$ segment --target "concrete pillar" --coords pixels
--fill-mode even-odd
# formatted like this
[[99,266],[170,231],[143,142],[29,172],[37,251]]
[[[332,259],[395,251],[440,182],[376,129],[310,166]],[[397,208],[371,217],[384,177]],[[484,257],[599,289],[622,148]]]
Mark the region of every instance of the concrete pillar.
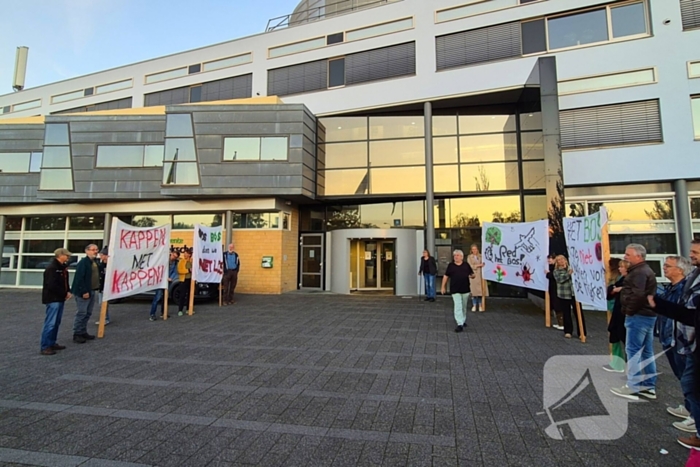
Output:
[[675,194],[676,216],[676,220],[680,250],[680,254],[685,257],[689,257],[690,251],[690,245],[693,238],[693,233],[691,215],[689,205],[689,199],[686,180],[682,179],[673,182],[673,186]]
[[540,103],[542,123],[546,191],[548,218],[552,235],[550,242],[551,253],[564,254],[566,250],[563,228],[563,218],[565,214],[564,188],[560,130],[556,57],[539,57],[537,65],[539,69],[540,91]]
[[[226,245],[232,243],[232,229],[233,217],[233,213],[231,210],[227,210],[225,214],[225,223],[226,241]],[[226,251],[227,249],[227,245],[225,249]]]
[[429,251],[431,255],[436,255],[435,238],[434,200],[433,156],[432,125],[432,106],[431,102],[424,102],[424,109],[425,156],[426,186],[426,235],[425,248]]
[[104,218],[104,223],[103,242],[103,246],[108,245],[109,245],[110,239],[112,219],[112,215],[109,213],[105,213]]
[[6,225],[6,216],[2,215],[0,215],[0,275],[1,273],[2,267],[2,263],[1,259],[2,257],[2,253],[4,250],[4,240]]

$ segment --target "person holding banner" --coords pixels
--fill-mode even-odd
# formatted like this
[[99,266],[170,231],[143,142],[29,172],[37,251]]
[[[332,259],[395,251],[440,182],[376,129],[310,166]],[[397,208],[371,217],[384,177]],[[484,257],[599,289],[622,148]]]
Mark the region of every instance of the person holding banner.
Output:
[[66,264],[72,254],[67,249],[59,248],[54,251],[54,258],[44,272],[43,276],[42,299],[42,303],[46,305],[46,314],[41,336],[41,355],[55,355],[57,350],[64,350],[66,347],[57,343],[57,336],[63,313],[65,301],[70,299],[71,295],[69,285],[69,277]]
[[624,373],[626,365],[625,343],[626,339],[626,330],[624,326],[625,317],[621,310],[620,293],[629,265],[627,261],[616,258],[610,258],[609,263],[609,267],[612,276],[617,270],[619,275],[614,275],[607,289],[608,308],[611,312],[611,317],[608,324],[609,342],[611,345],[611,364],[602,366],[604,370],[610,372]]
[[177,270],[179,277],[180,283],[177,288],[179,292],[178,303],[178,316],[183,316],[183,311],[188,304],[189,301],[190,285],[192,274],[191,250],[185,248],[183,251],[182,256],[178,263]]
[[[564,338],[571,338],[573,331],[572,311],[576,317],[576,304],[574,299],[572,275],[573,273],[569,266],[568,260],[562,255],[558,255],[555,259],[555,267],[553,275],[557,285],[557,302],[560,308],[560,312],[563,313],[564,327]],[[578,322],[577,325],[577,331],[579,338],[583,331],[585,336],[585,322],[582,314],[583,329],[578,329]]]
[[99,275],[99,267],[96,261],[96,257],[99,250],[96,244],[89,244],[85,249],[86,256],[78,262],[74,276],[71,291],[76,300],[77,310],[74,321],[73,330],[73,342],[83,344],[88,340],[94,340],[96,336],[90,335],[87,331],[87,325],[92,314],[93,309],[97,301],[100,286]]
[[223,263],[224,271],[221,286],[224,292],[223,303],[225,305],[232,305],[234,303],[234,294],[240,268],[240,260],[239,256],[235,250],[234,244],[230,243],[228,246],[228,251],[224,252],[223,257]]
[[458,333],[463,331],[466,324],[466,310],[469,302],[470,288],[470,279],[474,279],[475,275],[470,265],[464,261],[464,254],[462,250],[456,249],[453,253],[453,261],[448,265],[442,281],[441,292],[444,296],[446,293],[446,284],[449,277],[450,283],[450,292],[452,296],[454,308],[454,316],[457,326],[454,331]]
[[[99,254],[98,266],[99,270],[99,274],[100,286],[96,305],[99,306],[102,304],[102,299],[104,290],[107,264],[109,256],[108,253],[108,246],[104,246]],[[105,322],[105,326],[106,325],[110,324],[109,310],[107,310]],[[99,320],[94,323],[99,326]]]
[[[170,252],[168,280],[168,288],[173,291],[179,282],[178,266],[178,262],[180,254],[177,250],[171,250]],[[156,289],[154,297],[151,304],[149,319],[151,321],[157,321],[156,314],[159,301],[163,300],[161,307],[161,319],[164,315],[164,310],[168,305],[164,299],[164,289]]]
[[467,260],[474,273],[474,278],[470,279],[470,291],[473,305],[471,309],[472,312],[482,312],[486,311],[482,307],[482,297],[488,297],[488,288],[482,286],[485,286],[482,275],[482,270],[485,265],[483,261],[477,245],[473,243],[470,248],[470,254]]
[[563,314],[560,310],[560,306],[557,297],[557,283],[554,277],[553,273],[556,266],[555,261],[556,255],[551,254],[547,256],[548,264],[548,268],[545,272],[548,280],[548,291],[550,299],[550,308],[554,313],[557,324],[552,325],[556,330],[564,330],[563,321]]

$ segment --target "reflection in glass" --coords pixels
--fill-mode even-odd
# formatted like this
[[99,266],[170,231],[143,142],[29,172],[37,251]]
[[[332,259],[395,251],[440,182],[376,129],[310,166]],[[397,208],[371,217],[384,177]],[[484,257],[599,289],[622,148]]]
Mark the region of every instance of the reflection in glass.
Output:
[[63,248],[64,244],[63,239],[52,239],[50,240],[25,240],[23,243],[23,253],[52,253],[59,248]]
[[590,11],[567,16],[548,19],[548,29],[549,49],[551,50],[605,41],[608,40],[607,20],[606,9],[603,8],[598,10]]
[[128,88],[132,86],[132,79],[129,79],[121,81],[112,83],[99,86],[95,87],[95,93],[98,94],[110,92]]
[[193,229],[196,223],[207,227],[214,227],[222,225],[222,214],[178,214],[173,216],[173,222],[172,229]]
[[345,85],[345,61],[344,57],[339,59],[329,60],[328,63],[328,86],[329,88],[341,86]]
[[459,134],[499,133],[516,131],[515,119],[515,115],[459,115]]
[[63,123],[59,124],[55,123],[56,124],[45,124],[45,136],[44,145],[68,145],[69,143],[68,124]]
[[194,140],[194,138],[166,138],[164,160],[167,161],[197,161]]
[[145,150],[143,166],[146,167],[162,167],[163,163],[164,155],[164,145],[145,145]]
[[434,136],[451,135],[457,135],[457,120],[456,116],[452,115],[453,116],[433,116],[433,126],[432,130]]
[[460,154],[461,162],[511,161],[512,160],[517,160],[517,134],[495,134],[493,135],[467,136],[463,136],[459,138],[460,146]]
[[80,230],[78,231],[91,230],[104,230],[104,216],[71,216],[69,219],[69,230],[73,231]]
[[[23,269],[46,269],[51,263],[53,259],[53,255],[34,255],[30,256],[24,255],[20,255],[20,267]],[[61,247],[63,243],[61,240]]]
[[[72,177],[72,169],[42,169],[40,175],[40,179],[39,190],[73,190]],[[48,150],[48,147],[44,148]]]
[[619,88],[644,84],[654,83],[656,81],[654,69],[650,69],[611,74],[600,76],[570,80],[561,82],[558,85],[559,94],[562,95],[587,92],[597,90]]
[[530,189],[545,188],[545,180],[544,161],[535,161],[533,162],[523,162],[523,189]]
[[0,153],[0,173],[28,173],[30,170],[30,161],[31,155],[28,153]]
[[320,119],[321,124],[325,127],[326,133],[325,141],[330,142],[351,141],[366,140],[368,136],[368,121],[367,117],[333,117],[331,118],[324,118]]
[[421,200],[417,201],[409,201],[403,202],[403,226],[408,227],[425,227],[425,222],[424,216],[425,214],[425,202]]
[[166,117],[166,137],[193,137],[193,132],[191,114],[187,113],[185,114],[168,114]]
[[68,240],[66,248],[73,254],[69,263],[77,260],[75,255],[84,253],[87,246],[91,244],[94,244],[99,246],[103,244],[103,240],[101,238],[99,239],[95,238],[91,239]]
[[433,164],[458,163],[458,141],[457,137],[442,137],[438,138],[433,138]]
[[426,190],[425,185],[426,180],[425,175],[425,167],[393,167],[395,168],[371,169],[370,179],[371,183],[370,194],[376,194],[415,193],[425,193]]
[[143,167],[143,162],[144,146],[140,145],[125,145],[121,146],[98,146],[97,150],[96,167],[100,168],[109,167]]
[[646,249],[648,254],[677,254],[677,248],[676,233],[647,233],[645,234],[609,234],[610,244],[610,249],[612,254],[624,254],[626,246],[631,243],[638,243],[643,245]]
[[71,158],[69,146],[45,146],[42,161],[42,168],[67,168],[71,167]]
[[323,47],[325,46],[325,36],[317,38],[271,48],[268,51],[269,58],[273,58],[305,51]]
[[250,53],[240,55],[236,56],[207,62],[203,64],[203,72],[211,71],[223,68],[235,66],[251,62],[252,60],[252,54]]
[[283,160],[287,160],[288,156],[288,141],[287,137],[263,137],[261,140],[261,147],[260,160],[266,161]]
[[138,227],[147,227],[162,226],[171,223],[171,215],[137,215],[132,217],[131,225]]
[[459,170],[458,165],[443,165],[433,167],[434,182],[435,192],[440,193],[459,192]]
[[587,207],[590,215],[600,210],[600,206],[604,205],[607,209],[608,219],[613,222],[624,221],[672,220],[675,218],[672,200],[643,200],[639,201],[628,201],[596,203],[589,202]]
[[256,137],[238,137],[234,138],[224,138],[224,155],[223,157],[225,161],[237,161],[260,160],[260,147],[261,139]]
[[65,230],[66,224],[66,217],[30,217],[26,219],[25,231],[38,231]]
[[537,130],[541,130],[542,128],[541,112],[530,112],[520,114],[520,127],[521,131]]
[[325,180],[325,196],[353,195],[368,194],[368,169],[352,169],[350,170],[327,170],[324,172]]
[[[449,228],[454,227],[477,226],[484,222],[520,222],[520,201],[519,196],[513,196],[493,197],[483,196],[485,197],[467,198],[454,198],[445,200],[445,227]],[[436,205],[436,219],[438,219],[438,207]]]
[[521,133],[522,157],[525,160],[535,160],[544,159],[543,140],[543,136],[541,132],[527,132],[525,133]]
[[547,204],[546,195],[530,195],[524,197],[525,215],[525,222],[528,222],[540,220],[548,218]]
[[514,190],[519,189],[519,181],[518,164],[514,162],[510,163],[472,164],[463,164],[460,166],[461,176],[461,191],[470,191],[474,192],[489,191]]
[[[10,231],[20,231],[22,227],[22,217],[8,216],[5,219],[5,230],[9,232]],[[8,240],[5,240],[6,245]]]
[[145,80],[146,84],[172,79],[188,75],[187,74],[187,67],[183,67],[178,69],[161,72],[146,76]]
[[31,154],[29,171],[32,173],[36,173],[40,172],[42,162],[43,154],[42,152],[32,152]]
[[616,38],[647,33],[645,9],[643,2],[638,3],[630,4],[611,8],[611,16],[613,37]]
[[325,162],[326,168],[332,169],[337,168],[367,167],[368,163],[368,144],[365,142],[360,142],[356,143],[339,143],[322,145],[325,147]]
[[165,162],[163,168],[163,184],[168,185],[172,184],[187,185],[199,185],[199,180],[197,163],[189,162]]
[[386,23],[367,27],[346,32],[346,41],[348,42],[391,33],[408,29],[413,28],[413,18],[407,18],[398,20]]
[[410,116],[406,117],[395,116],[391,117],[369,117],[370,135],[370,139],[407,138],[424,136],[424,120],[423,116]]
[[383,203],[379,204],[369,204],[360,206],[360,217],[362,225],[370,225],[376,228],[382,228],[387,229],[395,226],[395,222],[398,222],[399,226],[403,223],[402,216],[402,203]]
[[425,146],[424,139],[409,139],[407,140],[375,141],[370,141],[370,164],[372,167],[381,166],[425,165]]

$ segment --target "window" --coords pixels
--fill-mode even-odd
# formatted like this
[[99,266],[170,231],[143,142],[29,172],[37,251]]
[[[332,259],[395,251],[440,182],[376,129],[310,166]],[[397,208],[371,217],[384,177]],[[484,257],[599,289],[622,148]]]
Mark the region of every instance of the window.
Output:
[[294,43],[270,48],[268,50],[268,58],[274,58],[292,54],[323,47],[326,45],[326,38],[325,36]]
[[224,139],[224,161],[280,161],[287,160],[288,156],[288,137],[230,137]]
[[120,146],[98,146],[97,150],[96,165],[97,168],[120,168],[143,167],[159,167],[163,165],[164,145],[145,146],[141,145],[122,145]]
[[69,219],[69,231],[79,231],[104,230],[104,216],[71,216]]
[[133,83],[133,79],[129,79],[107,84],[98,86],[94,89],[96,94],[101,94],[115,91],[130,88]]
[[44,149],[42,157],[39,186],[39,190],[73,190],[73,184],[69,131],[68,124],[46,124],[44,136]]
[[413,28],[413,18],[405,18],[399,20],[354,30],[346,32],[346,41],[348,42],[383,35],[389,34]]
[[41,106],[41,99],[36,100],[13,105],[11,110],[14,112],[36,108]]
[[560,111],[561,135],[561,145],[563,149],[624,145],[645,143],[662,142],[661,126],[658,100],[642,101],[566,110]]
[[458,67],[522,56],[521,33],[522,35],[520,22],[514,22],[465,31],[436,37],[436,64],[437,70],[441,70]]
[[193,137],[193,132],[191,114],[168,114],[166,118],[166,137]]
[[693,62],[688,62],[688,77],[691,78],[696,78],[700,77],[700,61],[695,61]]
[[326,37],[326,45],[330,45],[338,43],[342,43],[344,40],[344,34],[345,33],[341,32],[339,33],[331,34]]
[[700,3],[696,0],[680,0],[680,6],[682,21],[682,25],[684,30],[688,30],[700,27]]
[[51,101],[54,104],[63,102],[84,97],[85,96],[83,88],[82,90],[75,91],[54,96],[52,96]]
[[436,24],[469,16],[480,12],[474,9],[473,5],[483,3],[483,0],[466,0],[464,4],[457,7],[436,11]]
[[693,121],[694,137],[696,140],[700,140],[700,96],[693,96],[691,100],[692,116]]
[[39,173],[41,169],[42,159],[43,154],[40,152],[32,152],[31,155],[29,172],[34,173]]
[[328,88],[343,86],[345,85],[345,61],[344,57],[339,59],[329,60],[328,65]]
[[193,64],[195,65],[190,65],[188,68],[188,74],[192,74],[199,73],[201,70],[201,64]]
[[325,127],[326,136],[325,141],[330,142],[355,141],[367,139],[367,117],[332,117],[330,118],[324,118],[320,119],[320,123]]
[[193,229],[196,223],[208,227],[214,227],[222,225],[223,214],[219,213],[220,214],[182,214],[174,215],[172,227],[174,229]]
[[84,96],[90,96],[94,94],[94,88],[91,87],[89,88],[84,89]]
[[220,59],[203,63],[202,68],[204,72],[210,71],[236,66],[243,64],[250,63],[252,60],[252,55],[253,54],[249,53],[239,55]]
[[0,173],[26,173],[30,172],[30,167],[31,153],[0,153]]
[[521,24],[522,46],[522,54],[524,55],[547,51],[545,19],[539,19],[539,20],[523,22]]
[[66,224],[66,217],[27,217],[25,224],[25,230],[32,231],[65,230]]
[[68,124],[47,124],[45,128],[45,145],[69,145]]
[[171,79],[187,76],[188,72],[188,67],[183,67],[181,68],[175,69],[157,73],[146,75],[145,80],[145,84],[150,84]]
[[655,70],[652,68],[647,69],[602,75],[561,81],[558,86],[559,94],[563,95],[588,92],[607,89],[611,89],[632,86],[655,83],[656,81]]
[[194,86],[190,88],[190,92],[189,101],[191,103],[201,102],[202,98],[202,87],[201,85],[199,86]]
[[233,229],[280,229],[280,212],[265,212],[261,213],[233,213]]
[[610,8],[610,15],[612,27],[613,38],[618,38],[622,37],[646,34],[647,30],[645,7],[643,3],[639,2],[620,6],[614,6]]

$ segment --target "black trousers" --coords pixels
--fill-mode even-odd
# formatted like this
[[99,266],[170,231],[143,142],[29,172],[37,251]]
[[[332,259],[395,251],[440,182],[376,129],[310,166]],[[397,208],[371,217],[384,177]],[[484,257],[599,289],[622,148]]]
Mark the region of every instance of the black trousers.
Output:
[[176,286],[179,292],[178,303],[178,311],[183,311],[188,305],[189,299],[190,287],[191,279],[186,279],[180,283]]
[[[576,324],[577,330],[577,334],[580,338],[581,333],[581,329],[578,329],[578,321],[576,317],[576,303],[574,299],[564,299],[558,298],[558,304],[563,315],[564,323],[564,334],[573,334],[574,321]],[[585,335],[585,329],[586,329],[584,316],[582,311],[581,317],[583,326],[583,332]]]

